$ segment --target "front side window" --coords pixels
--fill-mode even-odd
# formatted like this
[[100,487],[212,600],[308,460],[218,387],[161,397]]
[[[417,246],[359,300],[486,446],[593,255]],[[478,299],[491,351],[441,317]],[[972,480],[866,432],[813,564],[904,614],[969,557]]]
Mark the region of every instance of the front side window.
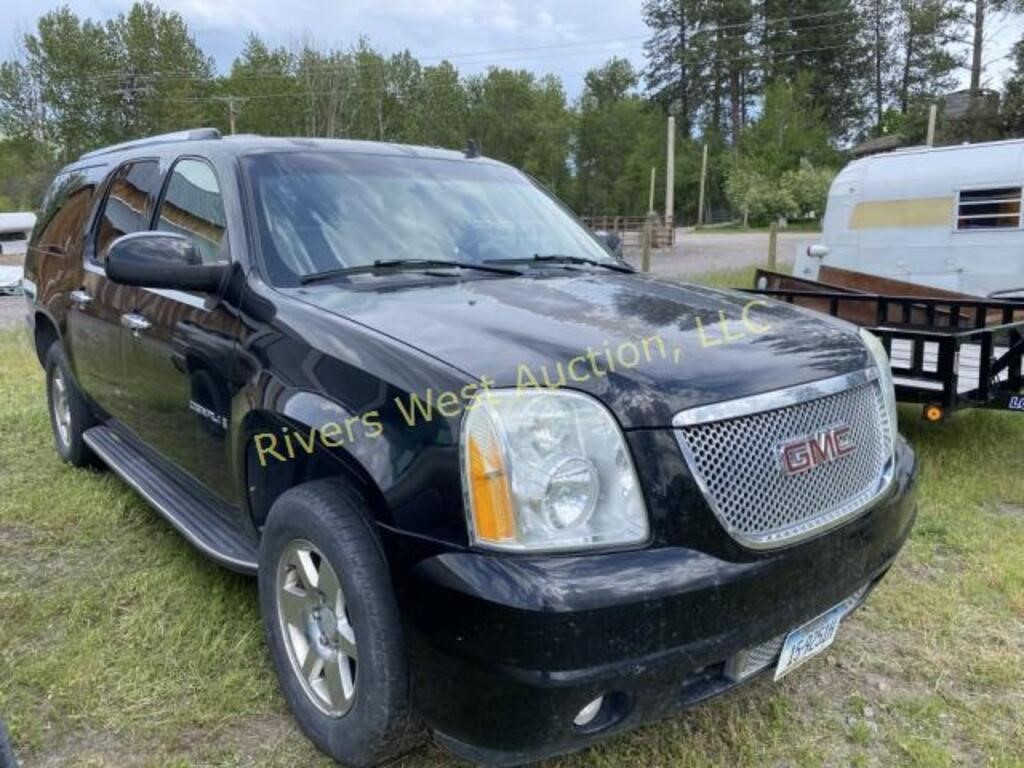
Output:
[[100,218],[96,240],[96,260],[101,262],[105,260],[108,249],[112,242],[123,235],[148,229],[150,210],[150,201],[157,188],[160,178],[158,162],[154,160],[131,162],[119,168],[111,182]]
[[1021,207],[1022,190],[1020,186],[969,190],[962,190],[959,192],[957,230],[993,229],[1017,229],[1021,227]]
[[36,231],[35,246],[40,249],[63,253],[70,252],[77,239],[81,237],[93,197],[94,185],[87,182],[85,174],[80,171],[60,175],[53,183],[44,201]]
[[609,254],[557,202],[518,171],[482,160],[456,160],[322,152],[263,154],[246,158],[245,166],[255,198],[262,248],[271,280],[280,285],[293,285],[302,275],[371,264],[377,260],[426,259],[484,262],[503,259],[531,258],[536,255],[572,256],[611,261]]
[[226,221],[223,202],[217,179],[212,168],[204,161],[186,158],[177,162],[169,178],[160,209],[157,227],[160,231],[172,232],[188,236],[197,247],[204,265],[227,261],[226,236]]

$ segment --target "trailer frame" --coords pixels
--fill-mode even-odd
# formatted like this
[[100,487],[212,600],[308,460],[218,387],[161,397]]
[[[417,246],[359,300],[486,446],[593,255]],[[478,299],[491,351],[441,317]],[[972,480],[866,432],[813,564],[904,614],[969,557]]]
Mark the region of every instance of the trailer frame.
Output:
[[743,290],[822,312],[855,323],[878,336],[889,353],[898,401],[922,405],[927,420],[938,421],[959,410],[972,407],[1024,413],[1024,300],[997,300],[971,297],[953,298],[867,293],[758,268],[754,288]]

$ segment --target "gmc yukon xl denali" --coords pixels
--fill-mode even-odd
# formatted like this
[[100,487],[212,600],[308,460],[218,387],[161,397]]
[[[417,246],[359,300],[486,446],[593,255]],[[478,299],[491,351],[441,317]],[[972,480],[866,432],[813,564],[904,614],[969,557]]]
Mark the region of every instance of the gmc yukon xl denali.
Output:
[[320,749],[346,764],[371,765],[390,759],[428,734],[460,756],[483,763],[512,764],[573,750],[735,687],[763,672],[781,677],[824,649],[889,568],[913,526],[915,457],[898,432],[892,382],[883,345],[845,323],[751,295],[683,284],[632,271],[530,177],[476,153],[349,141],[231,137],[203,129],[133,142],[87,154],[61,171],[48,192],[27,256],[25,284],[31,332],[43,366],[56,450],[70,464],[108,466],[204,553],[231,569],[256,575],[267,640],[283,692],[301,728]]

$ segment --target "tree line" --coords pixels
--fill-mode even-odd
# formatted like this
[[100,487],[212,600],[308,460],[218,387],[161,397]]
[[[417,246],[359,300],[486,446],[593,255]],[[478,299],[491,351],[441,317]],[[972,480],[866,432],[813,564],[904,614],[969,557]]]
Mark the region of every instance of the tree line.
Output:
[[[523,168],[584,214],[645,214],[651,167],[664,174],[666,116],[677,117],[676,221],[695,221],[702,145],[710,145],[707,200],[712,216],[758,221],[779,215],[820,215],[830,179],[845,159],[844,148],[864,138],[901,133],[911,142],[923,139],[929,104],[954,87],[961,69],[970,69],[972,86],[981,92],[986,31],[1019,7],[1007,0],[645,0],[643,14],[650,31],[643,69],[616,57],[586,73],[581,94],[570,99],[559,77],[493,65],[483,74],[463,75],[451,61],[423,62],[407,51],[386,55],[365,38],[335,49],[308,42],[277,47],[251,33],[227,73],[219,73],[180,15],[143,1],[106,22],[79,17],[65,6],[44,14],[22,39],[19,52],[0,66],[0,207],[35,207],[53,168],[93,148],[136,137],[202,125],[242,133],[356,138],[462,148],[473,138],[484,153]],[[1002,111],[989,123],[942,127],[948,141],[1024,133],[1024,75],[1016,74],[1006,84]],[[1024,72],[1024,42],[1014,49],[1015,73]],[[655,206],[663,205],[663,184],[657,184]]]

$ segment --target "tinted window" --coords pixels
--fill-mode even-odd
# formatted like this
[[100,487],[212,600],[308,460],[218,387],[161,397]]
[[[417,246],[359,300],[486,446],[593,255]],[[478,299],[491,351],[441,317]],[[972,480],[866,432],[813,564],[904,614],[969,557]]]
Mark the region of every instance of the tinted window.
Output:
[[82,234],[94,191],[94,184],[88,183],[84,172],[75,172],[62,174],[55,179],[44,201],[42,214],[37,225],[37,235],[34,242],[35,247],[46,250],[54,250],[61,253],[68,253],[74,248],[78,239]]
[[299,275],[372,263],[376,260],[412,258],[483,261],[548,254],[610,259],[602,247],[553,199],[516,170],[484,161],[325,153],[258,154],[245,160],[256,198],[262,248],[272,280],[280,284],[292,284]]
[[160,179],[158,163],[154,161],[140,161],[125,165],[116,172],[111,184],[101,217],[97,235],[96,248],[96,259],[103,262],[110,244],[122,235],[144,230],[148,228],[149,212],[149,200],[156,190]]
[[215,174],[207,162],[191,159],[183,159],[176,164],[168,182],[161,208],[158,223],[158,230],[183,234],[192,239],[201,254],[203,263],[212,263],[227,260],[226,237],[226,223],[223,202]]
[[1016,229],[1021,226],[1022,190],[1020,186],[961,191],[959,195],[957,229]]

